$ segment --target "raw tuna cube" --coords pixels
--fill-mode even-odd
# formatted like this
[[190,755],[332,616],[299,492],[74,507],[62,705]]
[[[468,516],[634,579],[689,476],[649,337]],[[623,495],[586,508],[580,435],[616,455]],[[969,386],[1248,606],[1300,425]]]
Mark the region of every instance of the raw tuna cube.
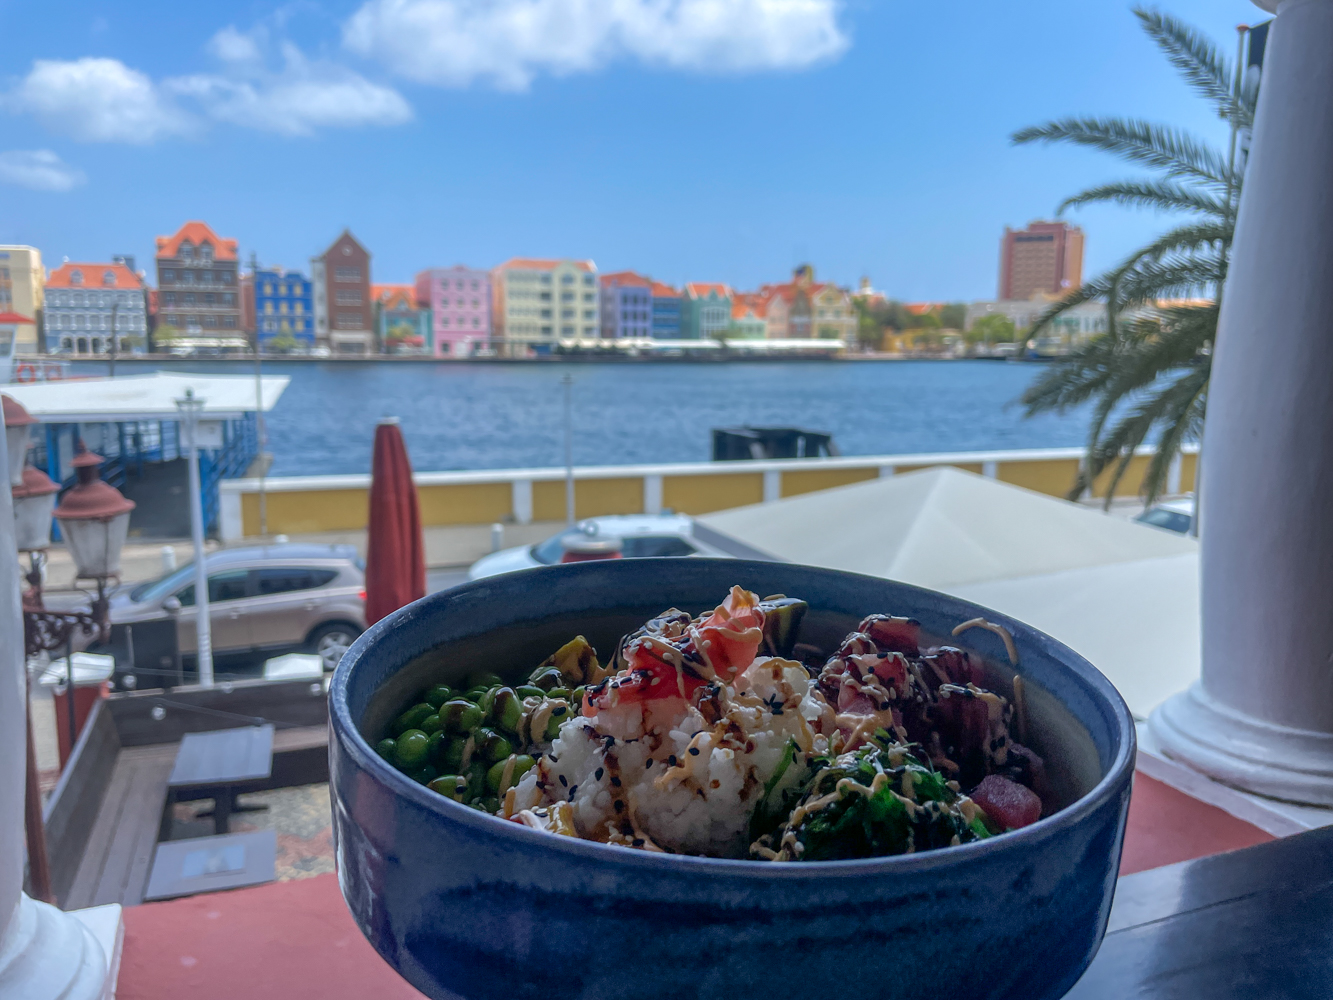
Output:
[[1025,787],[999,775],[987,775],[970,794],[971,799],[982,808],[990,819],[1004,830],[1014,830],[1030,825],[1040,818],[1042,809],[1041,801],[1035,793]]

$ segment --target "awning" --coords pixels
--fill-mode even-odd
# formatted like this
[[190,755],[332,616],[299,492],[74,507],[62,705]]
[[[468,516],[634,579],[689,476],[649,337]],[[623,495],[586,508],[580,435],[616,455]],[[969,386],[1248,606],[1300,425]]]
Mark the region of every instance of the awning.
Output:
[[[16,400],[38,421],[44,423],[85,423],[148,420],[177,420],[179,416],[176,400],[184,397],[187,387],[204,403],[202,415],[214,419],[235,419],[257,409],[255,377],[247,375],[202,375],[171,372],[157,372],[151,374],[109,378],[79,378],[29,383],[12,383],[0,387],[0,391]],[[262,376],[262,400],[264,412],[275,406],[290,380],[288,376]]]

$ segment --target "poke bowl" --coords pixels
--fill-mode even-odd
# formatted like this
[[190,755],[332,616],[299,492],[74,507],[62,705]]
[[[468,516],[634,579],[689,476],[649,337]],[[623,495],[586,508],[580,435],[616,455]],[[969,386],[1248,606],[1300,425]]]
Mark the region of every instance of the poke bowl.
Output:
[[[1056,998],[1064,995],[1091,961],[1104,933],[1120,858],[1135,752],[1133,718],[1109,681],[1073,651],[1034,629],[968,602],[905,584],[819,568],[741,560],[665,559],[595,562],[529,570],[475,581],[408,605],[359,637],[336,671],[330,687],[330,781],[338,878],[352,915],[380,956],[429,998],[631,1000],[762,995],[766,1000],[832,992],[858,997]],[[782,657],[833,664],[852,642],[868,642],[860,626],[879,636],[880,652],[859,645],[841,682],[856,686],[856,663],[928,665],[941,676],[919,689],[931,698],[991,705],[989,737],[972,756],[1037,790],[1041,801],[1027,818],[1008,820],[1006,803],[984,787],[1009,778],[948,770],[959,749],[912,733],[907,701],[871,705],[883,724],[847,727],[842,695],[835,710],[814,696],[830,675]],[[499,737],[468,734],[463,767],[438,759],[439,770],[476,771],[480,781],[416,770],[417,723],[448,739],[440,717],[474,713],[462,693],[482,671],[500,686],[470,697],[494,716],[558,662],[577,636],[600,680],[567,701],[572,718],[552,719],[553,687],[526,701],[544,714],[510,727],[540,740],[536,727],[556,739],[516,768],[520,754],[480,756]],[[751,716],[821,734],[801,754],[789,740],[780,761],[734,794],[751,796],[739,829],[707,806],[728,791],[684,756],[629,747],[651,725],[649,702],[631,712],[645,730],[608,736],[616,712],[657,691],[657,681],[689,703],[693,725],[672,721],[670,738],[711,760],[762,756],[763,734],[739,733],[731,751],[706,741],[728,724],[717,709]],[[743,593],[804,602],[781,656],[755,657],[743,675],[698,666],[656,675],[624,667],[623,654],[666,645],[673,613],[695,637]],[[586,766],[587,780],[641,789],[626,818],[620,793],[579,793],[565,777]],[[880,800],[914,818],[892,847],[882,835],[891,819],[863,812]],[[869,669],[861,679],[874,697],[903,698],[916,681],[879,682]],[[782,705],[761,686],[769,673],[809,692]],[[881,651],[908,627],[925,659]],[[816,839],[814,818],[843,818],[841,839]],[[780,791],[783,806],[746,852],[760,815]],[[419,723],[422,692],[439,690],[436,718]],[[587,818],[604,806],[609,819],[599,835]],[[807,769],[802,788],[791,786],[793,759]],[[750,614],[777,620],[772,599]],[[967,678],[945,677],[940,666],[971,671]]]

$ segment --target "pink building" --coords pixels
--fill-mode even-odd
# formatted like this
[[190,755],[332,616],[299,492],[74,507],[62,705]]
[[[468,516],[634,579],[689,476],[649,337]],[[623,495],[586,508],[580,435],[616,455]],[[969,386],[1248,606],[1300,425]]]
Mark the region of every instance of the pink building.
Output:
[[434,355],[442,357],[468,357],[489,346],[491,335],[491,281],[489,271],[471,269],[460,265],[450,268],[433,268],[418,273],[415,280],[417,306],[430,309]]

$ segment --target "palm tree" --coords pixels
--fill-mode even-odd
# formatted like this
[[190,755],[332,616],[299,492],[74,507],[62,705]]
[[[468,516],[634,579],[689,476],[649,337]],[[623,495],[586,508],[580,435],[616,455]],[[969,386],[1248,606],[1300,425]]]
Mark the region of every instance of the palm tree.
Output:
[[[1113,268],[1070,293],[1037,321],[1033,334],[1073,306],[1090,301],[1106,302],[1107,330],[1052,364],[1020,398],[1028,415],[1049,411],[1062,412],[1094,402],[1086,459],[1069,498],[1079,498],[1108,467],[1112,469],[1106,495],[1107,505],[1139,445],[1156,434],[1156,450],[1142,484],[1149,503],[1162,492],[1172,461],[1184,443],[1201,439],[1220,300],[1229,258],[1243,173],[1235,165],[1235,133],[1252,124],[1256,95],[1208,38],[1180,21],[1156,11],[1136,7],[1134,15],[1186,81],[1233,129],[1232,149],[1226,154],[1178,129],[1134,119],[1070,117],[1015,132],[1014,143],[1068,143],[1101,150],[1155,171],[1152,176],[1096,186],[1064,200],[1059,209],[1103,203],[1186,214],[1185,220]],[[1158,300],[1211,295],[1212,302],[1155,307]]]

